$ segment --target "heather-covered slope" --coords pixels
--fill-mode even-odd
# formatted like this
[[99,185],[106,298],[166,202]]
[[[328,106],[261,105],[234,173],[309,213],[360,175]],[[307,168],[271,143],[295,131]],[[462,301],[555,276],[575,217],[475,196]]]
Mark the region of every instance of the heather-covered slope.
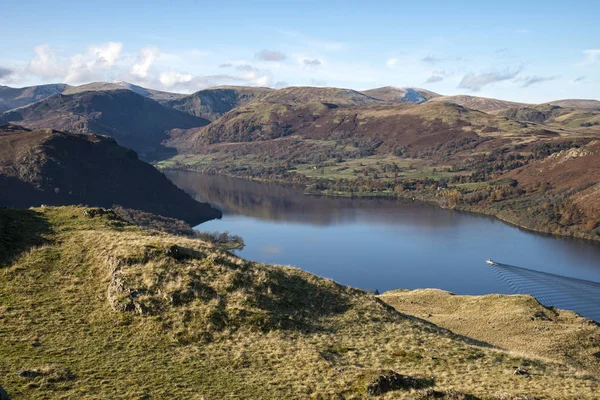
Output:
[[203,203],[197,202],[173,184],[152,166],[140,160],[134,151],[121,147],[112,138],[96,135],[82,135],[50,130],[28,130],[15,126],[5,126],[0,129],[0,206],[23,208],[43,205],[86,204],[92,206],[110,207],[116,205],[185,220],[193,224],[220,217],[220,212]]
[[463,95],[455,95],[453,96],[441,96],[430,99],[431,102],[445,102],[460,105],[467,108],[487,112],[492,112],[502,110],[507,108],[524,106],[526,104],[490,98],[487,98],[475,96]]
[[88,91],[69,95],[58,94],[41,101],[22,108],[5,113],[0,116],[0,124],[4,119],[4,123],[13,122],[29,128],[49,128],[77,133],[94,133],[114,137],[120,145],[134,149],[144,159],[156,159],[169,151],[160,145],[168,136],[167,131],[174,128],[188,128],[202,126],[208,124],[207,120],[189,115],[163,106],[155,101],[125,89],[115,90]]
[[[337,398],[514,400],[540,398],[593,398],[600,389],[598,377],[592,366],[566,364],[561,357],[540,357],[535,353],[513,353],[454,333],[408,314],[398,312],[372,295],[293,268],[244,261],[206,242],[141,229],[126,223],[112,213],[75,207],[47,208],[20,211],[0,209],[0,358],[1,386],[14,398],[78,398],[95,399],[118,398],[238,398],[283,399]],[[600,350],[597,343],[570,342],[570,351],[589,350]],[[597,336],[598,327],[590,326],[590,333]],[[537,340],[536,335],[523,340]]]

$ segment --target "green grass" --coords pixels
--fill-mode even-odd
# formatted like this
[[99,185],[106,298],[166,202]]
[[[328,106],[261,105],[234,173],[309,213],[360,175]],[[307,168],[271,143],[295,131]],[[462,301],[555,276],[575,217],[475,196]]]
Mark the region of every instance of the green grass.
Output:
[[[420,378],[435,377],[436,390],[458,390],[489,399],[504,393],[511,395],[530,393],[544,397],[592,397],[600,388],[596,381],[580,379],[581,373],[551,360],[534,363],[528,357],[516,356],[460,336],[413,317],[397,313],[371,295],[295,269],[245,261],[200,240],[174,236],[129,225],[110,213],[87,218],[77,206],[26,211],[0,210],[1,219],[21,221],[19,238],[4,230],[1,234],[18,247],[0,273],[0,384],[15,398],[99,398],[198,398],[365,398],[366,385],[385,369]],[[536,377],[530,381],[511,374],[513,366],[530,361]],[[415,398],[415,391],[403,390],[386,394],[383,398]],[[42,375],[33,379],[18,377],[20,371],[37,370]],[[1,254],[6,255],[6,240],[2,242]]]

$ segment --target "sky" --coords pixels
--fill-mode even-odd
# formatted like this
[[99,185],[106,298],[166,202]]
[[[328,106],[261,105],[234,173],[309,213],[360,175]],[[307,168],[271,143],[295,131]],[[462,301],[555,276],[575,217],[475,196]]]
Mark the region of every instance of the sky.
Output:
[[16,87],[58,82],[76,85],[97,81],[126,81],[152,89],[188,93],[218,85],[246,85],[278,88],[297,85],[342,87],[360,90],[384,86],[420,87],[446,95],[465,94],[534,103],[566,98],[600,98],[600,1],[450,1],[324,1],[259,1],[125,0],[115,1],[1,0],[2,32],[0,36],[0,85]]

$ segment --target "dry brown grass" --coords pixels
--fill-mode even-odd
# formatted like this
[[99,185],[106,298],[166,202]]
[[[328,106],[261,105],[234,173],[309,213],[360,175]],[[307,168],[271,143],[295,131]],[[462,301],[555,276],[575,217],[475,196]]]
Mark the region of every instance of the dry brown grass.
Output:
[[[544,398],[593,398],[600,389],[598,381],[582,378],[580,371],[562,363],[525,357],[461,336],[410,315],[398,313],[372,295],[295,269],[249,262],[197,240],[144,230],[104,215],[87,218],[79,207],[43,208],[34,211],[53,228],[46,245],[21,253],[13,264],[0,270],[0,367],[1,385],[16,398],[188,398],[192,399],[251,398],[366,398],[366,385],[385,369],[420,378],[434,377],[435,390],[467,392],[483,399],[508,398],[528,394]],[[17,376],[21,371],[46,365],[68,372],[70,378],[44,381],[42,377],[27,379]],[[387,399],[409,399],[418,395],[412,390],[399,390],[380,396]],[[533,376],[529,379],[512,374],[515,366],[526,365]]]
[[507,295],[461,296],[437,289],[409,290],[397,290],[384,293],[379,297],[400,312],[414,315],[463,335],[486,342],[520,355],[563,363],[596,374],[600,373],[600,329],[599,325],[570,311],[546,308],[530,295]]

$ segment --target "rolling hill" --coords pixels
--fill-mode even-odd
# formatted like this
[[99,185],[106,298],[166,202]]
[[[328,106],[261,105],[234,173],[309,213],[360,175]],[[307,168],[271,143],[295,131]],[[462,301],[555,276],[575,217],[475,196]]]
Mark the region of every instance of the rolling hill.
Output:
[[129,90],[113,90],[89,91],[67,95],[58,94],[33,104],[0,115],[0,121],[15,123],[30,128],[49,128],[77,133],[94,133],[114,137],[120,145],[134,149],[143,159],[150,160],[160,157],[170,152],[160,144],[169,137],[167,131],[174,128],[188,128],[206,125],[209,121],[165,107],[152,99],[144,97]]
[[52,84],[26,87],[22,88],[14,88],[6,86],[0,86],[0,113],[9,110],[20,107],[25,106],[44,99],[53,95],[63,92],[71,86],[68,85],[58,83],[60,84]]
[[199,91],[190,95],[185,96],[162,104],[183,112],[212,121],[214,121],[227,112],[233,109],[244,105],[254,100],[262,98],[272,91],[272,89],[256,87],[228,86],[222,86]]
[[600,101],[591,99],[567,99],[563,100],[552,101],[547,104],[556,105],[565,108],[570,108],[591,109],[600,110]]
[[2,126],[0,132],[0,206],[22,208],[45,205],[86,204],[92,206],[111,207],[115,205],[184,220],[194,224],[220,217],[221,213],[204,203],[197,202],[173,184],[152,166],[140,160],[134,151],[121,147],[111,138],[94,134],[84,135],[61,132],[50,129],[30,130],[15,126]]
[[432,98],[428,101],[435,102],[445,102],[460,105],[467,108],[487,112],[493,112],[515,107],[522,107],[526,104],[514,102],[496,99],[465,95],[456,95],[454,96],[441,96]]
[[[3,337],[0,343],[2,388],[14,398],[42,399],[55,397],[97,399],[116,398],[241,398],[280,399],[284,398],[500,400],[594,398],[600,389],[596,360],[582,356],[600,351],[598,326],[580,317],[536,323],[542,330],[523,336],[520,323],[540,313],[555,314],[529,299],[530,307],[525,309],[516,301],[484,297],[486,304],[502,313],[492,317],[498,328],[493,337],[513,338],[507,349],[461,335],[403,311],[397,311],[375,296],[293,268],[262,264],[241,259],[208,242],[138,228],[127,223],[111,212],[79,207],[48,207],[26,210],[0,210],[0,317]],[[562,352],[547,352],[540,346],[527,346],[540,338]],[[578,330],[583,340],[562,340]],[[425,296],[423,300],[443,309],[444,305]],[[513,324],[503,322],[506,314],[516,317]],[[574,359],[565,357],[562,351],[581,355]],[[463,317],[473,320],[472,311],[467,308]],[[455,318],[461,318],[461,310],[455,310]],[[491,331],[485,324],[481,334]]]
[[181,98],[183,94],[167,92],[144,88],[143,87],[122,81],[112,81],[110,82],[95,82],[78,86],[72,86],[67,88],[62,93],[66,95],[80,93],[88,91],[111,91],[123,89],[128,90],[147,98],[160,102],[172,101]]

